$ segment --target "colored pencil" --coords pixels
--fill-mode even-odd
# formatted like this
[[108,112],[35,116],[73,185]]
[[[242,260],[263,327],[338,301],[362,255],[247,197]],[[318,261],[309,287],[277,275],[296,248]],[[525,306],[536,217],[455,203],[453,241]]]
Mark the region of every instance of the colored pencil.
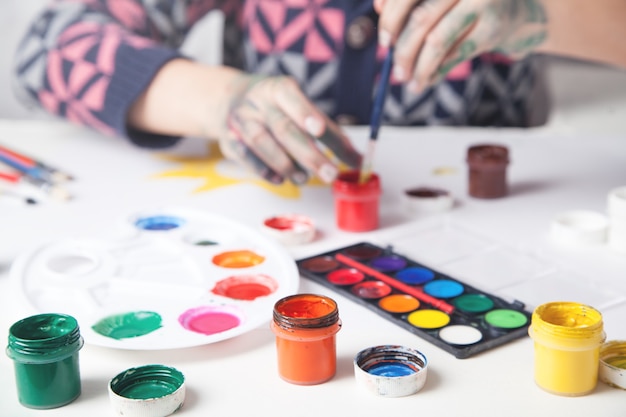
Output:
[[59,182],[73,180],[71,175],[51,166],[10,149],[4,146],[0,145],[0,160],[29,176],[46,180],[53,182]]
[[62,201],[68,201],[71,197],[67,190],[54,184],[39,178],[34,178],[20,173],[8,172],[4,172],[0,171],[0,180],[1,180],[15,184],[26,184],[33,187],[54,199]]
[[430,296],[419,289],[403,283],[390,276],[361,263],[338,252],[335,257],[338,261],[361,271],[376,278],[392,287],[412,296],[421,301],[429,304],[451,315],[455,310],[454,306],[440,299]]
[[370,136],[367,149],[362,163],[359,178],[360,185],[367,182],[371,174],[376,141],[381,123],[384,104],[389,83],[393,57],[393,48],[389,48],[387,55],[384,61],[378,87],[374,98],[374,102],[370,120]]

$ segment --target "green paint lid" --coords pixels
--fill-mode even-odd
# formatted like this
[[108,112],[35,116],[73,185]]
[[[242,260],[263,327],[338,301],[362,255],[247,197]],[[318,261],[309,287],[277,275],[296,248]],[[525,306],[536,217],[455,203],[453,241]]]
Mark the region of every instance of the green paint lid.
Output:
[[130,368],[116,375],[109,383],[109,397],[113,408],[116,415],[128,417],[165,417],[177,411],[183,405],[185,394],[184,374],[174,368],[156,364],[152,364],[139,367]]

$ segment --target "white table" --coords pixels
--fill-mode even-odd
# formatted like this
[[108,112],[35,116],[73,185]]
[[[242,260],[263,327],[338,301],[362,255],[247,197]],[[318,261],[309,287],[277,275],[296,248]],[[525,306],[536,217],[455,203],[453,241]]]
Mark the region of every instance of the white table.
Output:
[[[597,135],[547,128],[528,131],[467,129],[417,129],[383,128],[374,167],[383,180],[380,229],[360,234],[342,232],[335,227],[332,195],[327,187],[304,187],[299,198],[287,200],[248,181],[206,192],[193,192],[204,183],[198,178],[155,178],[157,174],[177,168],[177,164],[113,138],[104,137],[63,123],[1,121],[0,142],[72,172],[79,179],[68,187],[76,199],[67,203],[44,201],[35,206],[22,206],[0,199],[0,327],[6,336],[10,324],[32,313],[17,301],[8,273],[12,260],[22,252],[47,241],[99,233],[104,227],[138,209],[174,205],[202,209],[228,216],[252,227],[258,227],[263,219],[276,214],[299,212],[313,217],[322,235],[311,244],[289,248],[295,260],[360,241],[397,245],[408,250],[431,233],[453,240],[466,238],[484,243],[486,256],[505,264],[509,260],[531,270],[547,268],[546,282],[516,277],[494,277],[490,262],[441,262],[443,269],[467,272],[466,280],[475,280],[480,289],[522,299],[531,308],[538,303],[573,296],[602,310],[608,339],[626,339],[626,255],[610,251],[606,246],[572,247],[555,244],[549,239],[549,224],[557,213],[575,208],[604,212],[608,190],[626,183],[626,130],[617,125],[613,131]],[[236,338],[204,346],[167,351],[127,351],[87,345],[80,352],[83,395],[67,406],[43,412],[24,408],[17,401],[11,359],[0,357],[0,416],[111,416],[106,383],[117,373],[131,367],[155,362],[173,366],[185,373],[189,393],[179,416],[233,415],[288,416],[348,415],[355,416],[399,415],[542,416],[623,416],[626,412],[626,392],[599,383],[594,393],[574,399],[545,393],[533,382],[533,345],[527,337],[462,361],[343,297],[303,278],[300,291],[326,294],[338,300],[343,327],[337,337],[338,373],[330,382],[314,386],[295,386],[282,381],[277,374],[273,335],[266,325]],[[394,399],[378,398],[356,385],[351,362],[360,349],[381,344],[401,344],[419,349],[430,362],[428,380],[423,390],[412,396]],[[509,146],[512,162],[508,169],[510,196],[496,200],[479,200],[468,197],[465,152],[470,143],[495,142]],[[409,216],[402,205],[402,191],[417,184],[447,188],[458,200],[456,208],[443,214]],[[191,139],[173,151],[181,154],[205,151],[205,146]],[[348,132],[362,148],[368,129],[354,128]],[[249,178],[242,172],[225,167],[234,175]],[[434,175],[435,168],[445,168],[446,175]],[[433,247],[430,260],[443,255]]]

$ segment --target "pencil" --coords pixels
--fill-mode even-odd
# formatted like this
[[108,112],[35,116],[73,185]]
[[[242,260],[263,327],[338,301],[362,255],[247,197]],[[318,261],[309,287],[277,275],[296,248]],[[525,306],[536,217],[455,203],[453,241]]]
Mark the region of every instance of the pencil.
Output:
[[0,160],[10,165],[14,168],[30,176],[54,182],[60,182],[73,180],[73,176],[49,165],[41,161],[34,159],[10,149],[4,146],[0,145]]
[[366,182],[371,174],[374,152],[382,117],[382,112],[384,105],[389,82],[393,58],[393,48],[389,48],[387,55],[384,61],[378,87],[374,99],[370,122],[370,136],[367,149],[362,163],[359,178],[359,183],[362,184]]
[[335,257],[338,261],[354,268],[355,268],[384,282],[390,286],[414,297],[421,301],[429,304],[449,314],[453,313],[456,307],[442,300],[431,296],[416,288],[401,282],[392,277],[359,262],[340,253],[336,253]]
[[68,191],[63,188],[42,179],[26,176],[20,173],[4,172],[0,171],[0,179],[14,184],[26,184],[33,187],[38,190],[56,200],[65,201],[69,200],[71,196]]

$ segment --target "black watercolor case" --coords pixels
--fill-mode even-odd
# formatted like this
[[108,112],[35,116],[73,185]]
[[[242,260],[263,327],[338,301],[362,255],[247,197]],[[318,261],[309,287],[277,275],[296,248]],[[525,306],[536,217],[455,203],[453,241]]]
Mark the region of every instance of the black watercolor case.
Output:
[[[425,340],[450,353],[460,360],[502,345],[516,339],[527,336],[532,314],[525,310],[524,304],[517,300],[510,302],[469,285],[393,251],[392,246],[384,248],[367,242],[359,243],[298,260],[297,264],[301,275],[330,289],[365,307],[379,315]],[[453,281],[463,286],[463,292],[459,296],[441,299],[448,304],[454,306],[455,300],[463,296],[488,297],[494,304],[488,311],[469,312],[456,307],[449,314],[449,323],[439,328],[424,328],[413,325],[407,319],[413,311],[401,313],[387,311],[379,306],[380,298],[365,298],[354,293],[352,288],[364,282],[380,280],[371,274],[363,271],[363,281],[349,285],[337,284],[329,281],[328,276],[335,270],[345,268],[359,269],[336,259],[337,255],[357,262],[367,268],[376,269],[371,266],[378,257],[395,257],[403,260],[407,263],[403,268],[419,267],[427,269],[433,272],[432,282],[439,280]],[[471,343],[464,342],[460,344],[453,340],[445,340],[441,337],[442,331],[451,326],[467,326],[480,331],[481,339]],[[512,328],[495,326],[486,320],[487,313],[495,310],[504,311],[516,315],[520,325]],[[331,269],[317,268],[313,271],[305,267],[319,258],[336,260],[337,265]],[[426,309],[441,310],[427,302],[420,300],[420,304],[415,311]],[[372,257],[351,256],[350,253],[360,253],[359,251],[376,255]],[[406,293],[406,292],[393,286],[389,295]],[[400,271],[387,271],[383,274],[395,280],[394,276]],[[417,291],[423,291],[423,285],[409,285]]]

